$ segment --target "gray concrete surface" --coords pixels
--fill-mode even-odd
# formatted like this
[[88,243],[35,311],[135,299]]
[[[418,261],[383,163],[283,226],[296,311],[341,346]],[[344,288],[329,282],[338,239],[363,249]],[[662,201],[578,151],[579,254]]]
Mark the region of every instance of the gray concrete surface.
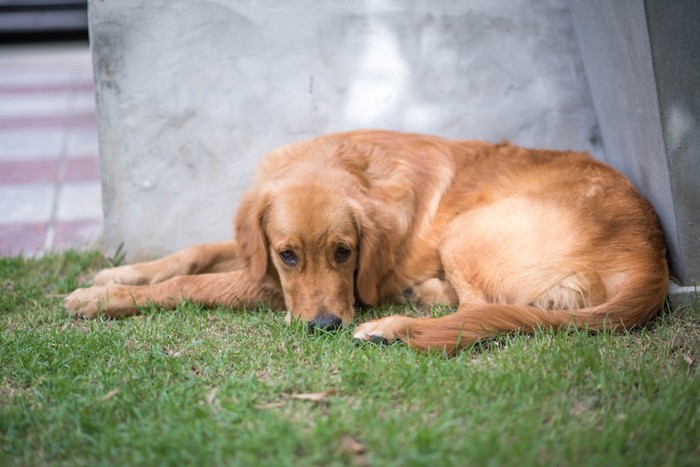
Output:
[[231,219],[255,165],[267,150],[286,143],[334,131],[372,127],[496,141],[506,138],[525,146],[586,150],[602,155],[600,137],[566,0],[395,2],[387,0],[267,2],[156,0],[124,0],[117,2],[90,1],[89,17],[95,70],[105,218],[105,243],[109,254],[123,241],[130,260],[161,255],[193,243],[219,240],[231,237]]
[[700,172],[697,165],[700,160],[700,20],[700,3],[689,0],[668,2],[660,0],[625,0],[612,2],[604,0],[571,1],[571,8],[605,148],[605,157],[613,165],[625,173],[654,206],[661,220],[667,240],[673,275],[684,285],[698,284],[700,280]]
[[677,248],[675,271],[684,284],[700,284],[700,59],[700,2],[693,0],[675,0],[671,2],[660,0],[645,0],[645,4],[656,83],[665,154],[668,166],[673,203],[676,220],[677,239],[670,240],[674,248]]

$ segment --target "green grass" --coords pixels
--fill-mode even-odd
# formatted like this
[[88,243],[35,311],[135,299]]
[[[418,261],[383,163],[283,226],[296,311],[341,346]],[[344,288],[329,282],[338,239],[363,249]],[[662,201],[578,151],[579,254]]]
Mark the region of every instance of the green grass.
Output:
[[[700,302],[663,315],[646,328],[622,334],[567,332],[541,332],[534,336],[508,335],[448,358],[438,352],[420,355],[401,345],[388,346],[355,345],[349,329],[333,335],[310,335],[300,323],[286,326],[280,313],[203,308],[187,303],[168,313],[149,307],[136,319],[86,321],[70,319],[62,310],[60,296],[81,284],[106,262],[101,255],[68,253],[41,259],[0,258],[0,465],[380,465],[699,465],[700,456]],[[295,397],[307,393],[323,393],[314,401]]]

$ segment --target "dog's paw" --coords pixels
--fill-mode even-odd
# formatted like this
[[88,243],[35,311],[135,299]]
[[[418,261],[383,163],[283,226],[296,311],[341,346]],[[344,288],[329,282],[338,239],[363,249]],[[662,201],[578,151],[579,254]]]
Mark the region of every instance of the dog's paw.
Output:
[[145,284],[149,282],[149,278],[139,272],[131,265],[126,265],[126,266],[104,269],[97,273],[93,280],[93,285],[107,285],[114,284],[137,285]]
[[105,311],[106,306],[109,301],[109,291],[107,287],[103,286],[93,286],[95,287],[77,289],[67,296],[64,300],[64,308],[73,317],[80,317],[88,319],[95,319],[99,313]]
[[416,319],[398,315],[393,315],[388,317],[377,320],[370,321],[360,324],[354,331],[353,338],[358,340],[367,341],[378,343],[392,343],[399,339],[405,338],[409,333],[411,326]]

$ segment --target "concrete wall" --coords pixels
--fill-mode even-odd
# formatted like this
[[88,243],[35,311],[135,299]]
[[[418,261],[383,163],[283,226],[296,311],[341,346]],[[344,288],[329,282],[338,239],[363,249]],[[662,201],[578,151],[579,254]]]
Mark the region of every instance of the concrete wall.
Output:
[[653,204],[662,222],[668,245],[673,275],[685,286],[700,283],[700,132],[700,3],[694,0],[580,0],[571,2],[571,8],[602,134],[607,160],[626,174]]
[[106,250],[111,253],[123,241],[130,260],[160,255],[196,242],[220,240],[231,237],[231,219],[254,166],[266,151],[285,143],[333,131],[374,127],[496,141],[507,138],[521,145],[590,151],[601,156],[600,137],[566,0],[391,1],[310,1],[283,2],[160,0],[124,0],[108,2],[92,0],[89,5],[90,30],[95,69],[103,181]]
[[676,222],[677,237],[671,240],[677,259],[674,270],[681,282],[688,285],[700,284],[700,2],[693,0],[675,0],[671,2],[660,0],[645,0],[644,4],[647,17],[658,99],[665,155],[668,164],[672,197]]

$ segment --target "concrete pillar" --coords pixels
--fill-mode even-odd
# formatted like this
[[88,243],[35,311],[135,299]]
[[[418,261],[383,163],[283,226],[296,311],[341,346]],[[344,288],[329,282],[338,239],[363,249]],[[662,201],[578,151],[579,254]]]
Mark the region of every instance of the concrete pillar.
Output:
[[571,0],[571,11],[603,139],[606,160],[626,174],[652,203],[660,216],[668,243],[673,276],[682,284],[693,288],[700,280],[700,3],[693,0]]
[[90,36],[95,68],[105,219],[105,248],[110,254],[123,241],[129,261],[158,256],[191,244],[231,238],[231,219],[255,165],[265,152],[279,145],[333,131],[373,127],[497,141],[507,138],[520,145],[589,151],[601,156],[600,137],[566,0],[444,1],[435,2],[382,0],[266,2],[166,0],[89,1]]

